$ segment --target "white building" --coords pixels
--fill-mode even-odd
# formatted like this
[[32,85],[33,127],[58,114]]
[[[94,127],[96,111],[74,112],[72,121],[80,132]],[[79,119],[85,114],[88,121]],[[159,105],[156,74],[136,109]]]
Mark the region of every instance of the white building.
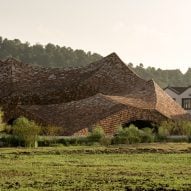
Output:
[[191,113],[191,86],[187,87],[167,87],[163,90],[169,95],[178,103],[186,110]]

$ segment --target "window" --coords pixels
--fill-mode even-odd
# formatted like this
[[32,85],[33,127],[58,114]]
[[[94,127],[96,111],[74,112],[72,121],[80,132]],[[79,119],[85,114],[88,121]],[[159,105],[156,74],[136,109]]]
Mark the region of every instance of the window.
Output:
[[191,108],[191,98],[183,98],[182,101],[182,107],[186,110],[190,110]]

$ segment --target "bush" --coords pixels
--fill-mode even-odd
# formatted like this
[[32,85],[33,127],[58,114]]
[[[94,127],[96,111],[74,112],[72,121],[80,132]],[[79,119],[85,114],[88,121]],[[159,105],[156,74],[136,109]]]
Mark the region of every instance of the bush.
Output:
[[2,117],[3,119],[3,114],[0,109],[0,132],[4,132],[6,127],[6,126],[3,122]]
[[166,137],[172,134],[174,126],[175,126],[174,122],[170,121],[165,121],[161,122],[161,123],[158,129],[158,135],[162,137]]
[[166,142],[167,140],[167,136],[163,136],[158,134],[156,134],[154,138],[154,142]]
[[49,147],[53,145],[58,143],[57,139],[52,139],[51,137],[51,139],[46,137],[44,138],[38,139],[38,146],[43,147]]
[[29,147],[34,147],[37,140],[37,138],[40,132],[40,127],[36,125],[33,121],[29,121],[28,119],[24,117],[21,117],[14,121],[13,126],[13,135],[14,135],[19,139],[20,143],[23,142],[24,142],[24,146]]
[[140,132],[141,142],[145,143],[149,143],[154,141],[154,136],[151,128],[145,128],[141,130],[139,130]]
[[101,139],[105,138],[105,134],[103,128],[99,126],[98,126],[94,128],[93,128],[92,132],[89,134],[87,138],[90,143],[99,142],[101,141]]
[[111,141],[112,141],[111,137],[104,137],[100,140],[100,144],[106,146],[107,146],[111,145]]
[[124,144],[128,143],[127,138],[127,134],[125,130],[122,126],[119,126],[117,132],[114,136],[112,140],[112,144]]
[[57,138],[51,137],[42,137],[42,138],[38,140],[38,145],[41,146],[53,146],[57,144],[61,145],[61,144],[65,146],[76,145],[88,145],[88,142],[87,137],[66,137],[60,138],[62,137]]
[[189,121],[184,121],[180,122],[183,124],[181,124],[183,131],[183,135],[191,136],[191,122]]
[[113,144],[130,144],[137,143],[141,142],[141,137],[140,132],[138,128],[132,124],[127,128],[124,128],[124,129],[120,126],[117,133],[114,137],[112,141]]
[[57,136],[61,134],[63,130],[63,128],[61,127],[49,125],[48,126],[42,127],[41,132],[41,134],[48,136]]
[[3,146],[6,147],[16,147],[20,145],[24,145],[24,142],[19,141],[18,137],[11,135],[4,135],[0,140],[2,143],[3,141]]
[[163,121],[160,125],[158,129],[158,135],[162,137],[166,137],[172,135],[185,135],[190,136],[191,134],[191,122],[189,121],[184,121],[181,120],[177,121]]
[[141,142],[140,131],[139,130],[135,125],[131,124],[129,127],[129,128],[126,129],[128,137],[128,140],[129,144],[136,143],[137,143]]

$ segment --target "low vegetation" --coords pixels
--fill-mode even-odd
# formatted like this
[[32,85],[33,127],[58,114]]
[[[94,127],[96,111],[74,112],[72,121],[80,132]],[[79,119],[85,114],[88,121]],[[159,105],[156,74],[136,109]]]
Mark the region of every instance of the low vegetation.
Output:
[[187,121],[163,121],[160,125],[158,130],[158,134],[162,136],[178,135],[182,135],[191,136],[191,122]]
[[29,147],[33,147],[35,146],[35,142],[37,141],[39,133],[40,133],[40,127],[35,124],[35,122],[31,121],[30,121],[24,117],[21,117],[14,121],[12,129],[13,136],[15,136],[16,140],[17,138],[21,146],[24,144],[24,146]]
[[[117,132],[113,137],[106,136],[102,127],[98,126],[93,128],[87,137],[60,137],[56,135],[61,129],[53,126],[46,127],[46,136],[38,136],[43,133],[39,126],[33,122],[23,117],[21,117],[14,121],[12,126],[7,126],[0,122],[4,125],[3,132],[10,132],[2,136],[0,140],[8,144],[4,146],[19,146],[34,147],[37,140],[40,147],[34,149],[30,148],[0,148],[0,190],[6,191],[11,190],[45,190],[49,191],[70,190],[120,190],[136,191],[143,190],[147,191],[156,190],[191,190],[191,185],[190,181],[191,177],[191,155],[191,145],[188,143],[168,143],[169,136],[176,135],[190,137],[190,122],[162,122],[158,129],[144,128],[140,129],[132,124],[128,127],[124,128],[120,125]],[[158,140],[163,141],[167,143],[151,143]]]
[[117,133],[114,137],[112,141],[113,144],[129,144],[145,142],[153,142],[154,140],[154,135],[152,134],[152,130],[148,128],[145,128],[141,130],[137,128],[137,127],[132,124],[127,128],[122,128],[122,126],[120,126]]
[[0,132],[4,132],[6,128],[6,126],[3,122],[2,117],[3,119],[3,111],[2,113],[0,108]]
[[[84,137],[71,137],[57,136],[64,130],[61,127],[49,126],[41,128],[36,124],[32,121],[30,121],[24,117],[20,117],[15,121],[12,126],[7,126],[4,124],[0,123],[0,127],[3,126],[2,130],[7,133],[1,136],[0,142],[4,142],[4,146],[20,146],[33,147],[37,145],[37,141],[39,146],[49,146],[62,145],[66,146],[73,145],[93,145],[98,144],[108,146],[108,145],[125,144],[143,143],[160,142],[191,142],[191,122],[187,121],[175,121],[177,122],[169,121],[164,121],[160,124],[158,128],[150,128],[146,127],[141,129],[132,124],[128,127],[123,128],[120,124],[116,133],[113,137],[106,135],[102,127],[99,126],[93,127],[92,132],[90,132],[88,136]],[[39,134],[41,135],[39,138]]]
[[191,186],[191,158],[190,153],[191,149],[190,144],[183,143],[181,144],[170,143],[162,144],[151,143],[149,144],[138,144],[119,146],[112,146],[108,147],[98,146],[52,147],[32,149],[0,149],[0,190],[6,191],[11,190],[16,190],[20,191],[27,190],[45,190],[49,191],[70,190],[101,190],[99,191],[116,190],[122,191],[127,190],[159,190],[190,190]]

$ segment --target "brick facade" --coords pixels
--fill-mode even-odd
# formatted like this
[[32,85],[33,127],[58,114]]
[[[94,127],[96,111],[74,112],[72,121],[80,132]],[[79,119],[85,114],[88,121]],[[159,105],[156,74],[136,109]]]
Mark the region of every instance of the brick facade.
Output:
[[147,81],[143,80],[129,69],[120,59],[115,52],[99,61],[91,64],[86,67],[74,69],[55,69],[35,67],[19,62],[13,59],[9,59],[0,63],[0,104],[4,109],[6,122],[22,115],[44,125],[55,125],[63,127],[63,134],[67,135],[78,134],[86,134],[94,125],[101,125],[107,134],[114,134],[117,125],[136,120],[143,120],[157,122],[157,123],[168,118],[175,119],[185,118],[190,120],[190,115],[185,111],[160,88],[153,80]]

